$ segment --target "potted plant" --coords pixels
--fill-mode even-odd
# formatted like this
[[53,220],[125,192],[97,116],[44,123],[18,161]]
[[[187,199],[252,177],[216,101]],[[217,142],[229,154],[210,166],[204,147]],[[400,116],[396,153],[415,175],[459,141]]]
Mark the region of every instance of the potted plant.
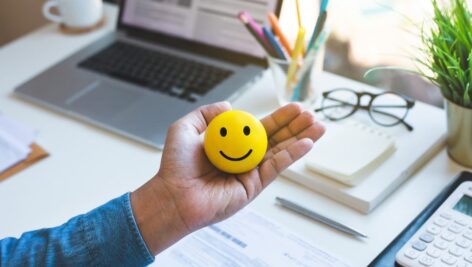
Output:
[[450,0],[450,6],[444,8],[440,6],[437,0],[432,1],[434,13],[433,24],[430,29],[423,29],[421,34],[423,46],[422,55],[417,60],[425,69],[417,71],[423,76],[439,87],[445,99],[445,106],[447,114],[448,134],[447,138],[448,152],[451,158],[462,165],[472,168],[472,12],[469,8],[466,0]]

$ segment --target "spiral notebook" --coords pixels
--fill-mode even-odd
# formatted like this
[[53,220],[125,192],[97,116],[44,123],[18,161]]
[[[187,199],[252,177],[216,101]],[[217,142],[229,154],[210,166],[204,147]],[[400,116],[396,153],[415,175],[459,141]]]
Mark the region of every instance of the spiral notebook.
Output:
[[313,149],[314,153],[308,154],[305,164],[308,169],[336,180],[344,184],[352,186],[357,185],[365,177],[379,166],[390,156],[395,152],[395,141],[393,137],[385,132],[356,121],[349,121],[344,123],[342,122],[332,123],[328,126],[328,130],[324,136],[314,145]]

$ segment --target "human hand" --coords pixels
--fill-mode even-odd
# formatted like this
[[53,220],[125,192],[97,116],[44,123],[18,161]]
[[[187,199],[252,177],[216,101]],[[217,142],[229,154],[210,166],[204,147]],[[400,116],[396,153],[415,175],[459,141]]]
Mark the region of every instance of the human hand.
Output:
[[[174,123],[169,129],[159,171],[155,177],[145,186],[148,190],[141,189],[136,192],[149,192],[162,217],[172,218],[167,226],[162,226],[168,230],[160,235],[170,235],[163,243],[162,236],[158,236],[159,242],[152,238],[146,238],[145,230],[140,226],[141,232],[151,250],[156,253],[162,251],[167,246],[189,233],[207,225],[220,221],[232,215],[241,209],[251,201],[287,167],[307,153],[312,148],[313,144],[324,132],[324,127],[316,121],[311,113],[302,110],[298,104],[288,104],[261,120],[269,139],[269,146],[264,158],[257,168],[242,174],[230,174],[222,172],[213,166],[206,157],[203,146],[203,134],[211,120],[221,113],[231,109],[230,103],[225,102],[200,107]],[[153,236],[162,229],[153,229]],[[139,212],[134,209],[136,218]],[[137,219],[139,225],[141,220]]]

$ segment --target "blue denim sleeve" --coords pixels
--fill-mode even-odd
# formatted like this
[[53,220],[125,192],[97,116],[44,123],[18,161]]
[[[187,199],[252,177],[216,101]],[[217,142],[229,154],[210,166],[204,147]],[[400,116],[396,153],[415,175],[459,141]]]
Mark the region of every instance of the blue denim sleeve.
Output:
[[135,221],[130,202],[130,194],[128,193],[84,214],[73,218],[61,226],[24,233],[20,238],[7,238],[0,241],[0,266],[146,266],[154,261],[154,257],[149,251],[142,237]]

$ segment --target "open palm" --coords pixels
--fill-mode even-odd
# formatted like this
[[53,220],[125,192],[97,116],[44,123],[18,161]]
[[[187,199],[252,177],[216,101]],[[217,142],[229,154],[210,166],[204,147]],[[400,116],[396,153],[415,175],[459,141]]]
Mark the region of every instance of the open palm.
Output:
[[170,127],[167,138],[161,162],[161,167],[156,178],[165,186],[172,196],[175,203],[176,210],[189,231],[193,231],[231,216],[250,202],[282,171],[309,151],[314,143],[324,132],[323,126],[316,122],[312,114],[302,110],[298,104],[288,104],[261,120],[269,139],[269,146],[263,161],[257,168],[242,174],[228,174],[217,169],[210,163],[205,154],[203,146],[202,133],[206,130],[207,126],[213,118],[223,112],[231,109],[230,103],[222,102],[199,108],[176,122]]

